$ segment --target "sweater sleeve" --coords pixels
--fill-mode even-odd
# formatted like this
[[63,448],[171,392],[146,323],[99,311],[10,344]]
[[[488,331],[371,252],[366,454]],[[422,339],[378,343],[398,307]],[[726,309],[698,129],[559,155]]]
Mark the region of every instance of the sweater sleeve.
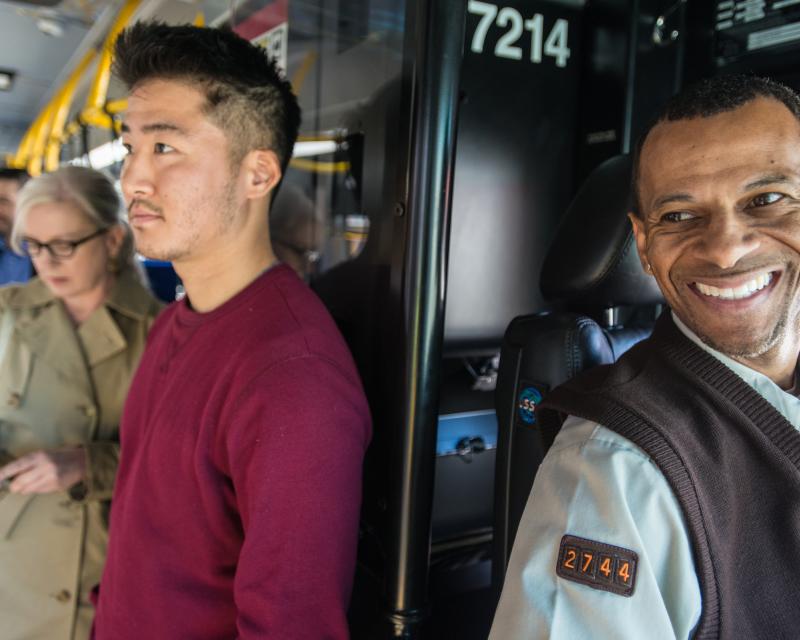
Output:
[[[700,617],[701,599],[691,548],[681,509],[665,477],[641,449],[621,436],[601,426],[572,417],[565,424],[537,474],[532,492],[519,526],[490,640],[515,640],[519,638],[565,640],[688,640]],[[638,554],[634,591],[629,598],[563,578],[556,574],[561,537],[566,534],[627,549]]]
[[253,380],[241,396],[226,441],[230,472],[245,537],[236,570],[234,589],[238,632],[240,640],[279,638],[318,640],[348,638],[346,614],[354,572],[361,496],[362,462],[369,435],[369,415],[360,385],[344,376],[332,362],[306,355],[277,364]]

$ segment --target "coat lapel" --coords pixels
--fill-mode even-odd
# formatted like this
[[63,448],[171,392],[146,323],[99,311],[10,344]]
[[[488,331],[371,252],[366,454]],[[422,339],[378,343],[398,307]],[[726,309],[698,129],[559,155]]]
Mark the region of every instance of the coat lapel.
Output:
[[124,315],[137,321],[144,320],[148,311],[152,306],[152,298],[142,285],[131,273],[126,271],[120,274],[106,301],[105,305],[96,310],[89,319],[81,325],[78,332],[86,354],[89,366],[94,367],[101,362],[127,349],[127,341],[112,313]]
[[125,350],[127,346],[126,340],[110,313],[107,307],[103,306],[96,310],[80,327],[78,331],[85,351],[87,360],[90,368],[94,367],[99,363]]
[[91,393],[90,369],[99,363],[127,349],[126,340],[110,310],[126,315],[136,320],[142,320],[152,305],[150,295],[132,274],[125,272],[120,275],[110,293],[105,305],[96,310],[78,330],[74,328],[61,302],[57,300],[42,282],[36,278],[20,289],[11,304],[18,316],[15,331],[35,356],[55,368],[75,383],[83,384],[87,392]]
[[37,358],[51,366],[69,379],[72,384],[80,386],[91,395],[91,383],[86,365],[86,360],[76,332],[61,302],[55,299],[41,282],[35,282],[21,290],[25,292],[12,302],[18,319],[15,326],[15,333]]

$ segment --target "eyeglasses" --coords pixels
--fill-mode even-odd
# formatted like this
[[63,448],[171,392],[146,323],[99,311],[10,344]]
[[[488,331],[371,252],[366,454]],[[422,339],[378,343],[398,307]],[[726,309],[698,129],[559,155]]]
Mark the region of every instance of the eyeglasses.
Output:
[[43,243],[30,238],[23,238],[21,243],[24,251],[31,257],[36,257],[40,255],[43,249],[47,250],[52,258],[67,258],[71,257],[79,246],[107,232],[107,229],[100,229],[87,236],[78,240],[54,240],[48,243]]

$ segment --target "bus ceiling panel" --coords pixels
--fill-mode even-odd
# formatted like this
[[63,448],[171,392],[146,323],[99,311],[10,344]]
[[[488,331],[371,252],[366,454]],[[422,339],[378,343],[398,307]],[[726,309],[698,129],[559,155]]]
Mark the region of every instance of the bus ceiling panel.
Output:
[[[0,154],[14,153],[22,137],[13,135],[11,131],[22,127],[23,133],[64,84],[89,51],[102,45],[110,27],[125,4],[125,0],[62,0],[56,7],[39,7],[29,4],[0,1],[0,68],[15,72],[13,87],[8,91],[0,91],[0,124],[7,126],[0,145]],[[198,13],[198,5],[178,0],[143,0],[136,11],[134,19],[158,19],[173,23],[192,22]],[[94,76],[97,63],[93,63],[80,80],[75,92],[69,118],[74,119],[84,104]],[[112,81],[108,95],[112,99],[124,95],[124,88]]]
[[[3,126],[22,130],[18,138],[4,135],[0,144],[0,154],[15,151],[25,129],[29,126],[49,97],[64,67],[65,61],[71,58],[73,51],[79,46],[91,28],[80,20],[71,17],[62,19],[57,11],[25,5],[0,2],[0,67],[15,73],[14,80],[9,90],[0,92],[0,112]],[[48,30],[61,29],[59,36],[48,35]]]
[[18,144],[25,132],[25,127],[17,125],[0,123],[0,156],[6,153],[12,153],[16,148]]
[[60,4],[62,0],[17,0],[17,3],[25,5],[32,5],[38,7],[54,7]]
[[57,13],[47,17],[44,9],[40,12],[29,10],[7,2],[0,2],[0,66],[17,72],[16,81],[27,80],[47,89],[56,81],[65,64],[90,30],[90,26],[76,20],[64,20],[61,25],[62,29],[60,36],[47,35],[49,28],[47,18],[52,22],[62,20]]

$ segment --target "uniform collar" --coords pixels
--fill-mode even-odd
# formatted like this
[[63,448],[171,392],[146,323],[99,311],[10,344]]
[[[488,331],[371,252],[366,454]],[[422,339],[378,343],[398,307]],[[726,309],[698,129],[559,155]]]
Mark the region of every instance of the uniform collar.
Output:
[[[767,376],[737,361],[705,344],[701,339],[678,318],[672,310],[672,318],[677,328],[690,340],[700,348],[714,357],[731,370],[766,400],[794,426],[800,431],[800,400],[790,391],[782,389]],[[800,373],[796,372],[795,381]]]

